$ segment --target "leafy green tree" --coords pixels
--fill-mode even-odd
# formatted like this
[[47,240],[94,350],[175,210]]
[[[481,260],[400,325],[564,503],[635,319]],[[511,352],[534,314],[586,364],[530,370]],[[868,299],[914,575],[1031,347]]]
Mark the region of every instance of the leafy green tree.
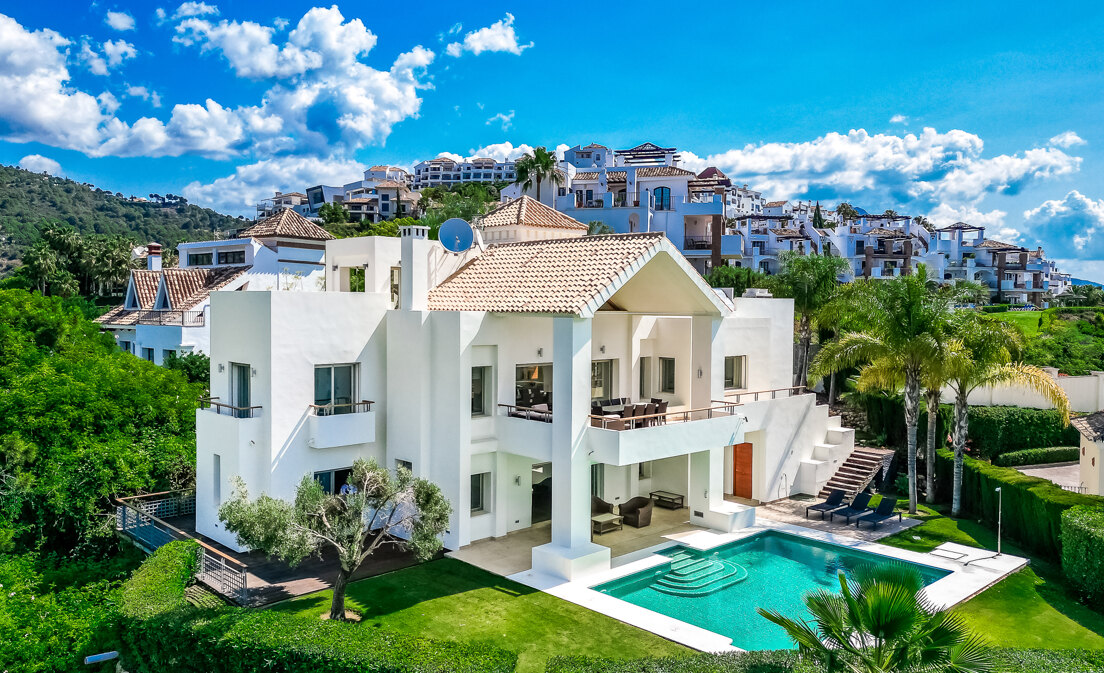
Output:
[[305,475],[298,486],[294,502],[288,502],[265,495],[250,501],[244,482],[237,477],[233,496],[219,508],[219,516],[228,531],[235,533],[240,544],[276,557],[294,566],[312,554],[320,554],[323,548],[331,548],[337,552],[340,567],[334,585],[329,617],[333,620],[345,620],[345,593],[350,577],[370,555],[385,544],[412,550],[419,560],[428,560],[441,549],[440,535],[447,529],[451,508],[438,486],[426,480],[414,477],[410,471],[400,466],[394,475],[371,460],[356,459],[344,493],[327,494],[313,477]]
[[554,152],[550,152],[542,146],[534,149],[533,154],[528,154],[518,159],[515,163],[516,178],[514,184],[520,184],[523,190],[529,190],[536,184],[536,200],[541,201],[541,187],[543,182],[547,181],[557,185],[563,184],[564,176],[556,167],[556,158]]
[[976,312],[959,311],[952,324],[952,339],[945,355],[943,369],[947,385],[955,395],[953,440],[954,462],[952,516],[958,516],[961,508],[961,491],[964,450],[968,436],[968,395],[979,387],[1005,384],[1026,387],[1040,394],[1058,410],[1065,423],[1069,422],[1070,405],[1066,394],[1053,378],[1041,369],[1013,360],[1022,347],[1023,339],[1021,332],[1014,325]]
[[588,222],[588,229],[587,236],[607,235],[616,233],[612,227],[602,221],[597,220]]
[[794,298],[794,309],[798,319],[798,332],[801,354],[795,384],[804,386],[808,380],[809,358],[813,329],[818,315],[838,293],[840,285],[838,278],[849,269],[847,260],[840,257],[816,254],[802,255],[796,252],[784,251],[779,256],[782,271],[772,278],[772,286],[777,296]]
[[842,202],[837,205],[836,210],[838,216],[841,222],[857,219],[859,216],[858,212],[849,202]]
[[334,202],[328,202],[319,207],[318,214],[325,225],[340,224],[348,223],[348,213],[342,205]]
[[854,296],[854,310],[868,316],[869,326],[866,331],[845,333],[838,341],[825,345],[817,355],[812,367],[813,375],[820,377],[857,366],[886,366],[890,362],[900,372],[904,385],[904,402],[908,451],[909,511],[915,514],[917,502],[916,466],[917,452],[917,427],[921,384],[926,363],[941,356],[940,341],[946,331],[951,309],[947,297],[929,291],[926,285],[926,268],[921,264],[918,273],[861,285],[869,291]]
[[744,294],[748,288],[755,287],[767,288],[769,278],[762,273],[750,268],[735,267],[726,265],[713,267],[705,277],[706,282],[713,288],[732,288],[734,296],[738,297]]
[[993,670],[984,640],[972,632],[962,617],[948,610],[939,610],[922,594],[922,580],[917,572],[902,565],[859,566],[850,581],[843,573],[839,574],[840,594],[821,589],[806,595],[805,603],[812,620],[791,619],[777,612],[758,608],[759,614],[784,629],[798,648],[801,655],[818,663],[829,673],[983,673]]
[[197,352],[191,352],[179,355],[175,352],[170,352],[164,363],[165,368],[181,372],[189,382],[196,383],[202,385],[205,391],[209,391],[210,385],[210,359],[208,355]]

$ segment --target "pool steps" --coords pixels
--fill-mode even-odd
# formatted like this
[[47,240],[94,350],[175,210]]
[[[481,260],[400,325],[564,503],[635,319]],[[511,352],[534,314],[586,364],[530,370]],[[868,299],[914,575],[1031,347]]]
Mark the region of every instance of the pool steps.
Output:
[[683,551],[674,555],[669,570],[658,577],[652,585],[655,590],[668,594],[687,597],[701,597],[720,591],[747,578],[747,570],[741,566],[728,560],[714,557],[702,557]]

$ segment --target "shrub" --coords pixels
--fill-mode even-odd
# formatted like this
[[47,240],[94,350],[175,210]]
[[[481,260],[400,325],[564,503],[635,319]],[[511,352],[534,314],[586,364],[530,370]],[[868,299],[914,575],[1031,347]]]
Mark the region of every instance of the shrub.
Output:
[[1007,312],[1011,306],[1008,304],[992,304],[990,305],[982,306],[981,311],[985,313],[998,313]]
[[[1003,506],[1003,532],[1026,548],[1048,558],[1059,559],[1061,552],[1061,515],[1063,511],[1077,505],[1104,506],[1104,497],[1080,494],[1064,490],[1049,480],[1026,475],[1012,468],[996,466],[967,456],[964,460],[962,487],[962,511],[976,517],[992,528],[996,527],[998,511],[998,495],[993,489],[1000,487]],[[953,453],[947,449],[939,452],[937,460],[937,483],[940,500],[949,502],[952,494]]]
[[170,671],[185,673],[251,673],[258,670],[289,673],[304,673],[322,670],[339,673],[418,673],[434,671],[506,672],[515,670],[517,655],[489,644],[471,644],[407,637],[383,630],[365,628],[359,625],[308,619],[285,613],[234,607],[197,608],[185,601],[184,590],[194,574],[197,549],[195,542],[175,542],[158,549],[125,585],[121,609],[124,622],[120,631],[126,669],[135,673]]
[[[628,660],[616,660],[581,657],[556,657],[550,660],[546,668],[547,673],[796,673],[812,673],[823,670],[809,662],[803,662],[794,650],[779,651],[741,652],[723,654],[701,654],[680,658],[659,658]],[[990,651],[996,673],[1098,673],[1104,669],[1104,650],[1057,650],[994,649]]]
[[1061,446],[1029,449],[1001,454],[993,458],[993,464],[1000,466],[1007,467],[1078,461],[1080,450],[1078,446]]
[[1104,508],[1081,505],[1065,510],[1062,514],[1061,522],[1062,548],[1062,568],[1067,578],[1074,587],[1087,597],[1096,609],[1104,608]]

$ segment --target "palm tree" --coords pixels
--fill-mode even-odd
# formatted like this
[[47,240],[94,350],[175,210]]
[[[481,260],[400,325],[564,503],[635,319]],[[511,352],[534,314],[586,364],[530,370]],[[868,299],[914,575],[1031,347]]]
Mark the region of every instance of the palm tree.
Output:
[[909,513],[916,513],[917,497],[916,471],[918,414],[922,376],[928,363],[940,357],[940,343],[950,315],[950,303],[945,295],[930,292],[926,285],[927,271],[925,265],[918,265],[917,273],[863,286],[870,290],[857,295],[854,310],[868,316],[869,328],[862,332],[853,331],[843,335],[838,341],[825,345],[817,355],[811,371],[814,376],[820,377],[853,367],[879,362],[892,362],[899,369],[904,385],[904,408],[907,432],[909,499]]
[[828,673],[981,673],[992,670],[987,650],[979,636],[971,632],[965,621],[956,613],[937,610],[922,592],[922,582],[917,571],[902,565],[856,567],[851,580],[840,572],[840,595],[823,589],[807,594],[804,600],[813,622],[788,618],[777,612],[758,608],[759,614],[785,629],[803,656],[817,660]]
[[835,296],[840,285],[837,278],[849,268],[845,258],[817,254],[803,255],[795,252],[787,251],[779,254],[782,271],[775,278],[773,283],[778,295],[793,298],[795,313],[799,316],[798,327],[801,350],[801,358],[795,378],[795,385],[805,385],[808,380],[809,358],[813,326],[818,314]]
[[1014,361],[1023,345],[1023,336],[1019,329],[1010,323],[975,312],[960,312],[952,326],[953,337],[943,362],[947,385],[955,395],[953,440],[954,458],[952,516],[958,516],[961,509],[961,491],[964,450],[968,434],[968,398],[970,393],[979,387],[1008,384],[1026,387],[1039,393],[1059,411],[1065,423],[1069,422],[1069,401],[1064,391],[1050,375],[1037,367]]
[[530,190],[536,183],[536,200],[541,201],[541,185],[543,181],[550,181],[554,184],[559,185],[563,184],[564,179],[563,175],[556,167],[556,158],[554,153],[548,151],[542,146],[534,149],[533,154],[528,154],[515,161],[516,178],[514,184],[521,184],[523,190]]

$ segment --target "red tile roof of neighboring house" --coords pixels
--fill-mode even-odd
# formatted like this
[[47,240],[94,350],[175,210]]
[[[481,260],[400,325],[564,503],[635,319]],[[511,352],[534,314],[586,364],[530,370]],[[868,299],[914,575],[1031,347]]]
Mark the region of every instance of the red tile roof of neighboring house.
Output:
[[273,237],[296,238],[316,240],[329,240],[335,237],[321,227],[311,222],[292,209],[285,209],[262,220],[240,232],[239,237],[268,238]]
[[785,205],[788,201],[773,201],[765,203],[765,207],[777,207]]
[[171,310],[153,310],[154,302],[152,298],[148,302],[142,301],[140,310],[127,310],[125,305],[117,306],[94,321],[101,324],[123,326],[138,324],[143,316],[174,313],[191,310],[206,300],[211,292],[224,288],[251,268],[247,266],[228,266],[209,268],[167,268],[159,271],[135,270],[133,273],[136,289],[139,283],[148,284],[151,278],[156,278],[158,287],[163,279],[168,294]]
[[495,209],[485,215],[482,221],[483,228],[488,228],[519,225],[528,226],[588,231],[587,225],[553,209],[546,205],[528,196],[522,196]]
[[1071,424],[1085,437],[1091,441],[1095,442],[1104,439],[1104,411],[1100,411],[1089,415],[1071,419]]

